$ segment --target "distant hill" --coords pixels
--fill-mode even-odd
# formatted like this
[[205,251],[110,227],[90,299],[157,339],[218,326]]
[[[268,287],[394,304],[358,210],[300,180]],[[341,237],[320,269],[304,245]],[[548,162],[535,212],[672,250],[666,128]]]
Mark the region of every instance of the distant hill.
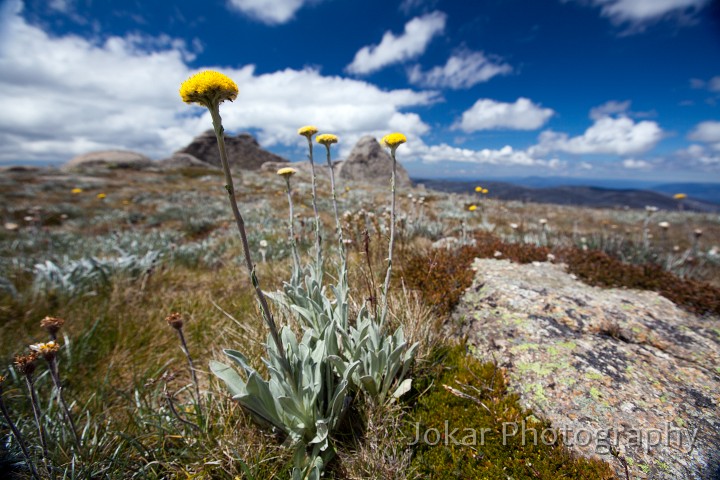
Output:
[[[416,184],[424,184],[427,188],[445,192],[464,193],[474,193],[475,186],[479,184],[490,191],[487,197],[505,200],[513,200],[540,203],[545,203],[603,208],[626,208],[641,209],[647,206],[654,206],[660,209],[673,210],[678,208],[678,201],[672,198],[672,194],[692,190],[679,188],[680,184],[668,185],[668,194],[642,189],[619,189],[571,185],[540,188],[536,188],[505,182],[487,181],[480,183],[476,182],[440,179],[412,179]],[[720,202],[711,202],[690,196],[682,202],[686,210],[704,212],[720,212]]]
[[651,188],[651,190],[672,195],[679,192],[687,193],[697,199],[713,203],[720,204],[720,184],[708,183],[670,183],[668,184],[656,185]]

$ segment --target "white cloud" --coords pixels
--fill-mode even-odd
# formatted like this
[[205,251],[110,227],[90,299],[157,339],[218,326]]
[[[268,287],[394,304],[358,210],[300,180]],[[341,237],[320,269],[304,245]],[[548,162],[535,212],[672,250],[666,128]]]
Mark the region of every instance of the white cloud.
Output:
[[453,128],[458,128],[466,132],[495,129],[533,130],[542,127],[555,112],[551,109],[542,107],[525,98],[521,97],[513,103],[500,102],[490,99],[480,99],[469,109],[463,113],[460,121],[455,124]]
[[617,23],[627,22],[636,24],[651,21],[657,20],[667,15],[674,14],[682,14],[697,11],[709,3],[711,0],[589,0],[593,5],[601,7],[602,15],[608,17]]
[[356,54],[353,61],[345,68],[350,74],[368,74],[381,69],[388,65],[405,61],[417,57],[423,53],[432,39],[444,31],[446,20],[446,14],[437,11],[412,19],[406,24],[402,35],[396,37],[392,32],[386,31],[379,45],[366,46],[360,49]]
[[603,117],[617,114],[626,113],[630,107],[631,102],[627,101],[621,102],[612,100],[614,101],[609,101],[604,104],[594,108],[590,112],[590,118],[594,120],[598,120]]
[[539,144],[532,148],[539,154],[552,151],[560,151],[575,154],[602,154],[631,155],[645,152],[654,147],[663,138],[663,131],[656,122],[646,121],[636,122],[625,116],[614,118],[607,116],[598,119],[582,135],[570,138],[566,133],[560,133],[549,130],[542,133],[539,138]]
[[[7,2],[0,18],[0,122],[0,162],[34,161],[41,162],[62,162],[75,155],[98,149],[127,148],[160,158],[185,145],[196,135],[212,126],[208,114],[202,108],[183,105],[178,94],[179,84],[195,72],[187,66],[188,57],[180,40],[168,38],[111,37],[99,44],[74,35],[51,37],[39,28],[24,21],[20,14],[22,3]],[[344,78],[323,76],[316,69],[286,70],[260,75],[250,65],[239,68],[207,66],[224,72],[239,84],[240,93],[236,102],[223,104],[222,113],[226,129],[231,132],[254,128],[262,145],[297,145],[297,126],[313,123],[340,136],[340,154],[350,149],[357,138],[366,133],[380,136],[390,131],[403,131],[412,140],[425,133],[429,128],[417,114],[400,110],[437,101],[437,93],[405,89],[385,91],[367,82]]]
[[269,25],[276,25],[286,23],[293,19],[295,14],[308,0],[228,0],[228,4],[229,8],[236,10],[256,20]]
[[716,76],[712,78],[711,78],[708,83],[708,89],[713,92],[720,92],[720,76]]
[[422,144],[418,147],[413,146],[410,150],[410,155],[426,163],[454,162],[478,164],[487,164],[507,166],[514,166],[559,168],[565,164],[557,159],[545,160],[534,157],[524,150],[516,150],[508,145],[500,149],[487,149],[477,150],[454,147],[444,143],[439,145],[427,146]]
[[696,125],[692,131],[688,135],[687,139],[694,141],[706,143],[711,143],[720,145],[720,121],[705,121]]
[[720,151],[713,151],[702,145],[693,144],[685,149],[675,152],[676,161],[680,169],[697,168],[703,170],[717,172],[720,168]]
[[427,71],[422,71],[421,65],[415,65],[407,71],[410,83],[432,88],[445,88],[458,89],[469,88],[479,83],[487,81],[497,75],[510,73],[513,69],[509,64],[496,62],[486,57],[483,52],[475,52],[465,51],[451,56],[444,66],[437,66]]
[[622,166],[627,169],[647,169],[651,167],[651,165],[648,161],[633,159],[626,159],[622,161]]

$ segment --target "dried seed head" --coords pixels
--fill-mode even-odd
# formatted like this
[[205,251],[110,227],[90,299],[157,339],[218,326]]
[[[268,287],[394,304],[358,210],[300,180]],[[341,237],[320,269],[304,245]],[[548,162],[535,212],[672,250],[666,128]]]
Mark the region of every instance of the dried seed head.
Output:
[[47,316],[41,320],[40,325],[43,329],[47,331],[50,335],[55,336],[64,324],[65,320],[61,318],[55,317]]
[[694,236],[697,238],[701,237],[703,233],[704,232],[700,229],[695,229],[694,232]]
[[183,325],[183,319],[181,314],[177,312],[175,312],[166,317],[167,324],[174,328],[178,330],[182,329]]
[[36,368],[36,361],[38,357],[37,353],[33,352],[25,355],[15,355],[14,365],[16,369],[21,373],[27,376],[31,376]]

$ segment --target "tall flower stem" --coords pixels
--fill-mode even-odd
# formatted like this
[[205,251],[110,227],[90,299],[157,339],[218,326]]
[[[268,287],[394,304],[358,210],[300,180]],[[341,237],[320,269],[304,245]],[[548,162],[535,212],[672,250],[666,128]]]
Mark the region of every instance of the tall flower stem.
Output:
[[330,149],[330,144],[326,145],[327,155],[327,161],[331,183],[331,193],[336,224],[336,229],[343,266],[346,264],[346,255],[341,223],[340,224],[337,202],[337,198],[335,185],[334,172],[332,164]]
[[317,205],[316,177],[313,154],[313,147],[311,135],[307,136],[309,151],[309,156],[308,156],[311,168],[312,203],[315,222],[315,237],[316,259],[318,272],[322,263],[321,237],[320,220]]
[[389,244],[388,263],[384,285],[382,295],[382,310],[380,320],[381,330],[384,326],[388,308],[388,294],[390,283],[392,267],[396,214],[396,167],[395,148],[391,148],[392,165],[391,186],[391,204],[390,227],[390,235]]
[[219,107],[218,103],[213,103],[207,107],[211,114],[214,129],[217,141],[226,183],[225,187],[233,214],[241,237],[245,260],[250,277],[261,307],[263,317],[268,325],[270,332],[279,354],[285,364],[288,374],[290,374],[290,366],[287,359],[285,351],[280,338],[277,326],[271,313],[265,296],[260,287],[255,271],[255,267],[251,258],[251,254],[247,237],[244,220],[239,210],[235,196],[235,192],[224,140],[224,130],[221,117],[219,113]]
[[58,394],[58,398],[64,412],[64,414],[73,434],[73,439],[78,452],[80,452],[81,444],[74,421],[69,408],[64,398],[62,391],[63,391],[56,358],[52,357],[48,362],[52,379]]
[[295,238],[294,227],[294,214],[292,198],[292,194],[290,184],[290,175],[284,175],[286,183],[286,191],[288,200],[289,208],[289,234],[291,247],[293,255],[293,260],[296,272],[299,272],[300,268],[300,260],[297,247],[297,243]]
[[0,410],[6,422],[9,426],[22,452],[22,453],[34,479],[40,480],[40,476],[32,459],[28,451],[23,438],[21,434],[12,420],[2,398],[2,386],[0,386]]
[[199,384],[195,367],[186,342],[182,328],[176,329],[181,343],[181,348],[187,359],[190,368],[191,376],[195,390],[195,393],[197,400],[198,413],[202,414],[202,404],[199,387]]
[[31,375],[25,375],[25,382],[30,395],[34,417],[38,431],[40,442],[42,448],[43,462],[48,473],[54,478],[54,474],[52,472],[52,468],[50,465],[48,449],[45,431],[42,421],[39,403]]

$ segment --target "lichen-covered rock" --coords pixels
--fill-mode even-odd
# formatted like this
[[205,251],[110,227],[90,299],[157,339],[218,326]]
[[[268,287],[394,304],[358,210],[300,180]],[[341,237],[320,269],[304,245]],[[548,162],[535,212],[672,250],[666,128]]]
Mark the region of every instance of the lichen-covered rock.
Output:
[[[246,170],[259,170],[265,162],[280,162],[287,163],[288,160],[261,148],[255,138],[246,132],[233,136],[225,135],[225,144],[230,166]],[[206,163],[220,167],[221,163],[216,137],[213,130],[208,130],[193,139],[192,143],[175,153],[182,153],[189,154]]]
[[146,156],[136,152],[124,150],[108,150],[106,151],[97,151],[77,156],[72,159],[62,166],[62,170],[77,170],[102,168],[113,169],[123,169],[142,170],[151,167],[154,162]]
[[573,450],[588,456],[598,455],[617,466],[618,476],[626,478],[621,462],[610,454],[610,447],[616,448],[620,457],[626,459],[633,478],[674,479],[720,479],[720,320],[716,318],[699,318],[676,307],[673,303],[653,292],[590,287],[578,281],[561,266],[548,263],[521,265],[502,260],[476,259],[473,267],[477,272],[473,285],[467,290],[453,316],[481,358],[497,362],[506,370],[510,385],[520,396],[523,404],[552,422]]
[[[392,160],[389,154],[378,142],[373,136],[363,136],[356,144],[346,160],[340,163],[337,174],[340,179],[369,182],[380,182],[389,186],[392,169]],[[406,170],[398,160],[396,168],[396,186],[401,187],[410,187],[412,183]]]

